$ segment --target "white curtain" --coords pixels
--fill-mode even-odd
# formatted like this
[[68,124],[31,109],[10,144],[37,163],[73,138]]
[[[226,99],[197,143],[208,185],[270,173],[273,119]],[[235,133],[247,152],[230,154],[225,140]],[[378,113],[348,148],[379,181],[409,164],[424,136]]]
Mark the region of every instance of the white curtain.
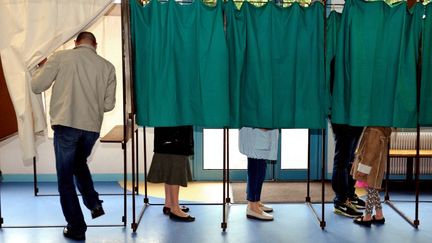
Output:
[[46,126],[41,96],[33,94],[30,88],[31,77],[30,72],[39,62],[103,14],[107,11],[113,0],[0,0],[0,53],[7,85],[17,117],[18,130],[24,161],[28,162],[36,155],[35,140],[35,133],[43,131]]

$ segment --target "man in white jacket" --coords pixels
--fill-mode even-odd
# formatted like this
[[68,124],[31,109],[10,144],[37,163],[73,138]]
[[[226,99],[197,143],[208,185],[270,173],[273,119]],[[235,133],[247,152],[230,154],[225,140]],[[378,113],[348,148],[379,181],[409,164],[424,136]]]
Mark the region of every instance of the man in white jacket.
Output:
[[54,142],[58,187],[61,205],[67,224],[63,231],[64,236],[77,240],[84,240],[87,227],[80,206],[75,188],[75,180],[83,199],[84,204],[91,211],[92,219],[104,214],[102,203],[97,192],[95,191],[92,179],[87,163],[87,158],[91,153],[93,147],[99,136],[104,113],[113,109],[115,104],[116,79],[114,66],[96,53],[97,42],[93,34],[89,32],[82,32],[77,36],[74,49],[55,53],[37,72],[32,82],[32,89],[34,93],[41,93],[53,85],[50,107],[51,124],[54,130]]

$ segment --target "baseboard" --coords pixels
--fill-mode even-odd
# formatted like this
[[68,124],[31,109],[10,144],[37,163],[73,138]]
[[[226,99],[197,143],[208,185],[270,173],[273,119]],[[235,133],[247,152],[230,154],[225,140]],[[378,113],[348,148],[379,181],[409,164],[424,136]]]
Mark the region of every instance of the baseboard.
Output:
[[[4,182],[33,182],[34,180],[34,175],[32,174],[9,174],[3,173],[1,176],[1,181]],[[105,174],[92,174],[92,177],[95,182],[100,181],[122,181],[124,178],[124,174],[116,173],[107,173]],[[37,177],[37,181],[40,182],[53,182],[57,181],[57,176],[54,174],[38,174]],[[139,174],[139,180],[142,181],[144,180],[144,174]],[[131,174],[127,174],[127,180],[131,180],[132,178]]]

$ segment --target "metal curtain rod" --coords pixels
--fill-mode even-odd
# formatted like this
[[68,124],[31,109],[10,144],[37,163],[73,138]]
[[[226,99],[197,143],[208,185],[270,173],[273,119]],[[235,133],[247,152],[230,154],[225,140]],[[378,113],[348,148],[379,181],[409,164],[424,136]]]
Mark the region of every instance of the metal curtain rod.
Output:
[[[324,3],[324,0],[313,0],[309,2],[298,0],[292,1],[294,0],[266,0],[268,1],[262,0],[232,0],[233,2],[238,3],[250,2],[251,3],[266,4],[264,3],[274,2],[278,4],[287,4],[298,3],[302,4],[303,3],[310,4],[314,2],[319,2]],[[201,1],[204,3],[215,3],[219,0],[173,0],[179,3],[187,3],[189,4],[194,2],[195,1]],[[171,0],[135,0],[138,1],[141,5],[149,3],[151,1],[157,1],[165,3]],[[340,6],[342,7],[346,4],[342,3],[325,3],[325,7]],[[416,0],[417,3],[430,3],[432,0]],[[406,0],[399,0],[394,2],[409,2]],[[223,2],[227,2],[229,0],[223,0]],[[379,0],[374,0],[377,1],[381,1]],[[385,0],[380,0],[383,1]]]
[[[295,0],[266,0],[268,1],[263,0],[259,1],[249,0],[231,0],[234,2],[242,2],[261,3],[275,2],[282,3],[293,3],[297,2],[302,3],[307,3],[307,1]],[[192,3],[195,1],[211,2],[215,2],[219,0],[175,0],[173,1],[187,3]],[[343,7],[344,3],[326,3],[326,5],[335,6],[342,5]],[[416,0],[416,2],[421,3],[428,2],[432,1],[432,0]],[[153,1],[151,0],[135,0],[143,3]],[[323,2],[323,0],[313,0],[308,3],[319,2]],[[156,1],[163,2],[167,2],[171,0],[158,0]],[[398,1],[394,1],[397,2],[407,2],[407,0],[400,0]],[[224,0],[222,1],[226,2],[229,0]],[[378,1],[380,0],[376,0],[374,1]]]
[[[273,2],[278,5],[282,5],[289,4],[298,3],[302,5],[304,4],[308,5],[317,2],[324,4],[324,0],[312,0],[308,2],[304,0],[266,0],[268,1],[262,0],[232,0],[234,3],[239,4],[244,4],[242,3],[248,2],[252,4],[264,4],[268,3]],[[217,0],[173,0],[177,3],[181,5],[182,4],[191,4],[195,1],[201,1],[206,4],[216,4]],[[151,1],[157,1],[162,3],[166,3],[170,1],[171,0],[134,0],[137,1],[141,6],[146,5]],[[225,3],[229,1],[227,0],[221,0]]]
[[[237,3],[242,2],[258,3],[262,3],[275,2],[284,4],[293,3],[308,3],[319,2],[323,3],[323,0],[313,0],[309,2],[305,1],[297,0],[267,0],[269,1],[261,0],[256,1],[252,0],[232,0],[232,1]],[[173,1],[184,3],[192,3],[195,1],[201,1],[205,3],[213,3],[219,0],[175,0]],[[147,3],[154,0],[135,0],[137,1],[141,4]],[[165,2],[171,1],[169,0],[155,0],[157,1],[166,3]],[[229,0],[224,0],[222,1],[226,2]]]

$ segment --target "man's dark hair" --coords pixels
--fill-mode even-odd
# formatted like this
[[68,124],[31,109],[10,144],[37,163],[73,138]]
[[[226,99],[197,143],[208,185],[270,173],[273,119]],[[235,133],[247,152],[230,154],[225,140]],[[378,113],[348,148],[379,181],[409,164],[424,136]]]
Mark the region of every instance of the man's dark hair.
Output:
[[84,31],[84,32],[79,33],[76,39],[77,42],[79,42],[84,39],[90,40],[91,41],[95,44],[97,43],[96,40],[95,36],[90,32],[88,32]]

